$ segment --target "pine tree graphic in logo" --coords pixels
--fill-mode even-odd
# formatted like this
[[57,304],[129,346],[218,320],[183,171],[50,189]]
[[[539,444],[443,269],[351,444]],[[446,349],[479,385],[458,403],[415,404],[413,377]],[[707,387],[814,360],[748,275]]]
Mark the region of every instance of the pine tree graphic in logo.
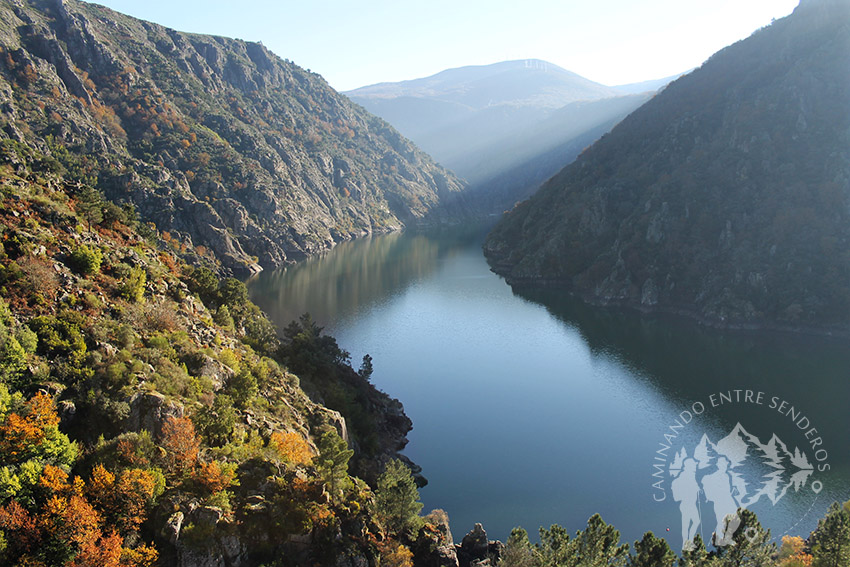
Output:
[[684,446],[677,452],[669,467],[671,478],[671,492],[675,501],[679,503],[682,520],[683,549],[692,549],[693,541],[702,520],[701,503],[708,502],[713,505],[715,516],[713,544],[717,547],[734,545],[732,536],[741,523],[737,514],[738,508],[748,508],[765,497],[774,505],[784,497],[790,488],[797,492],[805,486],[814,469],[805,454],[797,448],[792,451],[774,434],[767,443],[763,443],[738,423],[727,436],[714,443],[704,434],[690,455]]

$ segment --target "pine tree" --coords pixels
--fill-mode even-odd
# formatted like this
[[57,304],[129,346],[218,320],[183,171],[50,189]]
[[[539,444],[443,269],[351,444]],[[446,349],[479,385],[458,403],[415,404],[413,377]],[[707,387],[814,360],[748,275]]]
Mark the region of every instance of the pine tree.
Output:
[[326,427],[319,437],[318,445],[319,455],[314,461],[324,479],[330,486],[332,495],[336,497],[339,491],[345,488],[350,481],[348,474],[348,463],[354,452],[348,448],[347,443],[341,438],[333,427]]
[[392,533],[401,534],[417,528],[421,520],[418,515],[422,508],[423,504],[418,502],[419,496],[417,488],[409,468],[401,460],[395,459],[388,463],[385,470],[378,478],[375,493],[375,500],[377,512],[384,524]]
[[774,564],[772,558],[776,553],[776,545],[771,542],[770,530],[764,530],[759,522],[755,513],[746,509],[739,509],[737,513],[741,521],[739,526],[733,535],[734,545],[723,546],[718,549],[717,556],[720,560],[720,565],[724,567],[773,567]]
[[630,558],[629,563],[629,567],[672,567],[676,559],[675,555],[665,540],[657,538],[652,532],[646,532],[641,540],[635,542],[634,548],[636,552]]
[[582,567],[606,567],[625,566],[628,558],[628,544],[620,545],[619,540],[619,531],[604,521],[599,514],[595,514],[588,521],[585,531],[577,533],[576,538],[577,547],[576,552]]
[[845,567],[850,564],[850,514],[846,508],[835,502],[830,508],[825,518],[820,520],[817,528],[810,538],[813,558],[813,567]]
[[536,555],[534,548],[530,542],[527,531],[521,527],[517,527],[512,530],[506,543],[505,548],[499,563],[499,567],[538,567],[540,564]]

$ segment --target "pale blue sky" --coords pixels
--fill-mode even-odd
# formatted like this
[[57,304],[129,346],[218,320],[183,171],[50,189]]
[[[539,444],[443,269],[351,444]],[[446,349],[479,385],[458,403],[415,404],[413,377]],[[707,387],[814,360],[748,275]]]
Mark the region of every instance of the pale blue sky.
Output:
[[544,59],[602,84],[615,85],[665,77],[698,66],[711,54],[794,10],[799,0],[467,0],[371,0],[360,2],[348,0],[240,0],[99,0],[104,6],[183,31],[207,33],[263,42],[273,52],[321,75],[339,91],[384,81],[395,81],[426,76],[447,68],[529,58]]

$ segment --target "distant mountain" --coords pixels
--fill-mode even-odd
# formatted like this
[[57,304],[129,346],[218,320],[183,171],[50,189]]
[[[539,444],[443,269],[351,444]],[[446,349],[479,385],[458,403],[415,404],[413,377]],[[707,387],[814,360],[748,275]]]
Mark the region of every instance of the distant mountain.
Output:
[[551,285],[595,302],[686,313],[715,325],[850,328],[850,86],[850,4],[833,0],[806,0],[789,16],[714,55],[700,68],[674,82],[622,122],[501,221],[488,238],[484,250],[495,269],[515,285]]
[[450,69],[429,77],[396,83],[381,83],[345,93],[351,99],[392,124],[442,164],[456,172],[489,196],[497,210],[510,205],[575,158],[580,151],[649,98],[650,94],[627,96],[620,90],[596,83],[548,62],[537,60],[517,60],[482,66],[473,66]]
[[133,204],[141,215],[186,249],[201,245],[230,272],[245,274],[282,265],[360,235],[397,229],[420,221],[446,198],[463,190],[463,182],[439,166],[385,122],[340,96],[320,77],[274,55],[259,43],[182,33],[75,0],[0,0],[0,139],[32,146],[82,185],[92,184],[114,201]]
[[558,108],[577,100],[588,100],[616,96],[617,90],[591,81],[551,63],[535,59],[525,59],[478,66],[468,66],[446,70],[428,77],[394,83],[382,83],[343,93],[355,100],[390,100],[402,97],[437,100],[476,110],[494,106],[529,106],[539,108]]

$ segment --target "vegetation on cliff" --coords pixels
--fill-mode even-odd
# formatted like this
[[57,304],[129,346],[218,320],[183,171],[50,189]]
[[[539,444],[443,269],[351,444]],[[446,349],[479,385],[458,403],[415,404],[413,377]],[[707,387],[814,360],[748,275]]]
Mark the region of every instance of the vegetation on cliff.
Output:
[[[72,182],[53,172],[52,158],[20,143],[4,141],[0,166],[0,464],[0,563],[37,565],[191,565],[211,556],[246,565],[327,562],[354,556],[373,563],[383,553],[402,554],[415,542],[423,522],[381,513],[380,509],[399,509],[415,516],[417,496],[409,468],[392,460],[411,426],[399,403],[375,389],[351,367],[334,340],[307,324],[310,340],[287,334],[282,341],[264,315],[248,299],[244,284],[230,277],[219,281],[208,268],[187,266],[178,259],[182,244],[138,221],[131,209],[112,206],[91,187]],[[343,413],[329,409],[307,396],[291,369],[311,360],[318,364],[304,387]],[[408,488],[400,508],[392,488],[401,483]],[[376,479],[385,462],[392,462],[390,481]],[[371,479],[373,489],[354,473]]]
[[264,267],[277,267],[359,235],[396,229],[424,218],[443,198],[462,190],[462,184],[384,122],[333,91],[321,77],[275,56],[258,43],[182,33],[75,0],[3,0],[0,5],[0,137],[36,146],[67,179],[94,186],[115,202],[135,204],[140,215],[181,244],[217,259],[234,274],[250,274]]
[[850,327],[850,221],[850,112],[850,88],[845,71],[850,65],[850,10],[845,2],[810,0],[782,19],[714,55],[700,68],[676,81],[625,120],[502,220],[485,243],[485,252],[496,270],[515,284],[554,284],[596,302],[629,304],[643,308],[686,312],[716,324]]

